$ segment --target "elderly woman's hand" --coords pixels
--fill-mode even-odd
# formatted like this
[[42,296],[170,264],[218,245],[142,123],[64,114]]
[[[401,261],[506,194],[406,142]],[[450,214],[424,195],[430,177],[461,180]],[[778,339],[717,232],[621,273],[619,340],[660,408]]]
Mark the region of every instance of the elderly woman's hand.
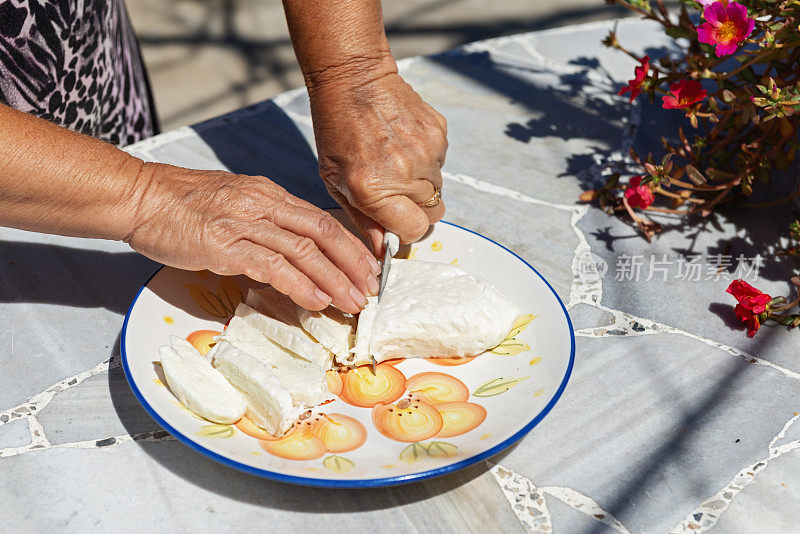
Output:
[[158,164],[145,164],[137,187],[134,229],[125,239],[137,251],[156,260],[175,267],[192,270],[207,269],[222,275],[244,274],[255,280],[271,284],[301,306],[311,310],[320,310],[331,303],[346,312],[357,313],[365,304],[365,294],[377,294],[379,265],[365,246],[328,213],[287,193],[284,189],[264,177],[240,175],[217,171],[199,171]]
[[444,203],[428,208],[417,206],[434,196],[434,188],[442,185],[441,169],[447,148],[446,120],[429,105],[396,73],[387,73],[376,77],[370,73],[365,77],[356,67],[325,82],[311,85],[309,91],[321,175],[331,195],[347,212],[379,253],[384,228],[398,234],[402,242],[412,242],[421,238],[432,224],[443,217]]

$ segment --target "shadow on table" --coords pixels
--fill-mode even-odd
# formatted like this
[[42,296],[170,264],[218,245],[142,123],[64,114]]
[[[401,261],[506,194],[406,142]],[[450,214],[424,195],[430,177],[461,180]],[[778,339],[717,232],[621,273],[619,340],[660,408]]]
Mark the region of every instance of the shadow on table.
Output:
[[124,316],[133,297],[141,285],[159,265],[136,252],[109,252],[66,247],[52,244],[9,241],[0,241],[0,257],[4,263],[0,280],[0,302],[17,302],[47,304],[81,308],[101,307]]
[[[489,471],[484,461],[457,472],[428,480],[384,488],[354,489],[331,489],[306,487],[277,482],[240,472],[224,466],[181,444],[136,442],[146,453],[163,467],[183,479],[210,492],[245,503],[278,509],[305,513],[309,511],[309,502],[313,502],[313,511],[321,513],[349,513],[383,509],[412,503],[452,491]],[[109,371],[110,395],[120,420],[130,434],[142,432],[142,420],[149,417],[135,399],[121,368],[117,367]],[[505,455],[505,450],[492,459],[496,462]],[[151,430],[159,425],[152,421]]]
[[297,125],[281,108],[271,101],[266,101],[225,116],[198,124],[192,127],[220,161],[232,172],[251,175],[263,175],[284,188],[290,193],[323,209],[338,207],[327,192],[319,175],[317,158],[310,144],[313,139],[309,126],[307,133],[308,139]]

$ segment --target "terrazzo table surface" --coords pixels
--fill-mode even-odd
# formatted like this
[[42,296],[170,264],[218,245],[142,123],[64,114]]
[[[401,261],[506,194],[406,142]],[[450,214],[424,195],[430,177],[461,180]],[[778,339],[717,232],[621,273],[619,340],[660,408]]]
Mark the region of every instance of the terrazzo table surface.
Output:
[[[734,323],[726,277],[705,271],[696,279],[680,276],[681,258],[764,254],[762,236],[775,235],[785,223],[778,215],[710,218],[703,233],[675,227],[647,245],[628,225],[576,201],[579,194],[611,171],[628,168],[627,149],[656,150],[659,131],[668,129],[675,115],[613,96],[635,66],[630,59],[599,46],[611,22],[527,34],[469,45],[441,55],[400,62],[404,77],[449,120],[450,146],[444,177],[448,219],[508,246],[545,275],[568,307],[578,337],[575,369],[564,395],[546,419],[515,446],[484,463],[461,472],[425,482],[379,490],[318,490],[275,483],[230,470],[188,449],[159,428],[134,399],[119,365],[119,336],[124,315],[139,286],[158,266],[121,244],[50,236],[0,229],[0,491],[0,532],[72,531],[233,532],[248,530],[335,532],[705,532],[786,532],[800,529],[800,363],[797,332],[766,327],[752,340]],[[317,178],[307,97],[294,90],[270,101],[193,127],[172,131],[127,148],[143,159],[193,167],[263,174],[322,207],[333,206]],[[619,24],[619,35],[629,47],[657,56],[668,52],[668,43],[652,25],[627,19]],[[766,263],[757,285],[771,294],[787,294],[785,265]],[[654,257],[669,267],[649,274]],[[641,266],[641,277],[621,267],[626,264]]]

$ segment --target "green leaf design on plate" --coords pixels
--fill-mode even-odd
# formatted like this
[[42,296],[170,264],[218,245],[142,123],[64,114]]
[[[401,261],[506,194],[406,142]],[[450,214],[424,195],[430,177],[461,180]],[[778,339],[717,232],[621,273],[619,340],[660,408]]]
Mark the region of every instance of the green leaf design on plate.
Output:
[[339,474],[345,474],[352,470],[355,466],[354,462],[344,457],[336,455],[330,455],[323,460],[323,466],[332,471]]
[[510,339],[503,342],[489,352],[500,355],[507,356],[511,356],[525,351],[530,350],[530,346],[525,343],[518,341],[514,339]]
[[197,435],[214,438],[229,438],[235,435],[236,431],[234,427],[230,425],[214,424],[210,424],[201,427],[197,433]]
[[445,457],[449,458],[457,455],[458,447],[455,445],[450,443],[438,441],[433,441],[428,444],[428,455],[432,457]]
[[222,277],[218,283],[217,296],[220,301],[227,310],[228,315],[235,313],[236,308],[244,299],[241,289],[237,282],[231,277]]
[[189,288],[191,297],[198,306],[211,316],[219,318],[227,318],[229,313],[226,307],[217,295],[213,293],[204,287],[192,284],[186,284],[185,287]]
[[526,314],[518,317],[504,341],[488,352],[505,356],[511,356],[525,351],[530,350],[530,346],[523,342],[516,339],[517,336],[520,335],[537,316],[530,314]]
[[538,316],[531,314],[526,314],[518,317],[513,326],[506,339],[510,339],[514,338],[524,331],[534,319],[536,319]]
[[529,378],[530,377],[506,378],[501,377],[489,381],[480,386],[473,392],[473,396],[480,397],[489,397],[501,394],[507,391],[515,385]]
[[400,460],[409,464],[413,464],[417,462],[428,455],[428,449],[423,443],[415,442],[402,450],[399,456]]

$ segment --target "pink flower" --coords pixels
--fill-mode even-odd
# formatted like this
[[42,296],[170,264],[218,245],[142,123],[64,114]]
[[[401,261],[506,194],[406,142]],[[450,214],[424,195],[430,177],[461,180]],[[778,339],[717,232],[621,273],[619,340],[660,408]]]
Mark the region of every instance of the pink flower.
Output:
[[628,85],[624,87],[619,91],[618,95],[622,95],[627,92],[630,92],[630,102],[632,102],[639,96],[643,84],[648,74],[650,58],[649,56],[644,56],[640,61],[640,66],[637,66],[634,71],[635,77],[628,81]]
[[629,187],[624,192],[626,200],[631,207],[644,209],[648,207],[654,202],[655,198],[650,188],[646,185],[642,185],[642,176],[635,176],[630,179]]
[[707,5],[702,15],[706,22],[697,28],[699,42],[715,45],[715,54],[720,57],[734,53],[741,42],[750,36],[754,28],[755,20],[747,16],[747,11],[746,7],[734,1],[726,2],[716,1]]
[[707,91],[702,88],[702,84],[695,80],[682,80],[670,85],[670,94],[662,97],[662,107],[665,109],[685,109],[702,100],[706,97]]

